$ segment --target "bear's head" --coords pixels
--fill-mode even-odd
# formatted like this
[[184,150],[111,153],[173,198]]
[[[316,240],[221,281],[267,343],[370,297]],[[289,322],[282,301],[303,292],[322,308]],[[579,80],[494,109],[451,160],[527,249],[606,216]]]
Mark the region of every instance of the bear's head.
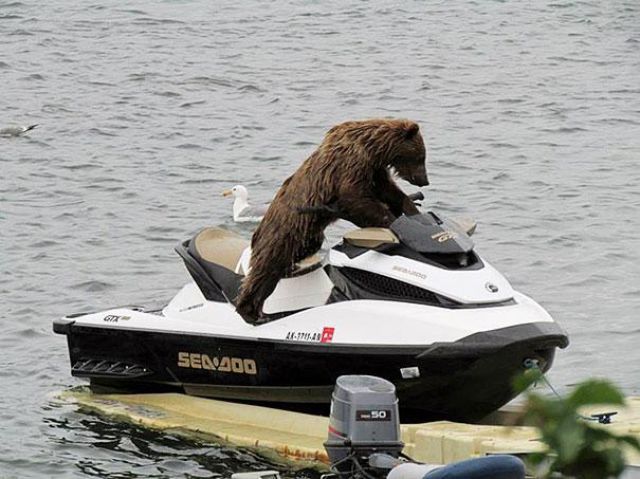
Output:
[[368,165],[377,168],[392,168],[400,177],[417,186],[425,186],[429,184],[425,163],[426,153],[424,142],[419,130],[418,124],[412,121],[403,119],[368,119],[370,120],[349,121],[336,125],[327,132],[322,147],[325,157],[335,157],[339,152],[347,161],[350,168],[356,168]]
[[394,169],[399,176],[412,184],[420,187],[429,185],[426,167],[426,151],[423,139],[420,133],[418,124],[408,120],[400,123],[395,145],[391,151],[388,166]]

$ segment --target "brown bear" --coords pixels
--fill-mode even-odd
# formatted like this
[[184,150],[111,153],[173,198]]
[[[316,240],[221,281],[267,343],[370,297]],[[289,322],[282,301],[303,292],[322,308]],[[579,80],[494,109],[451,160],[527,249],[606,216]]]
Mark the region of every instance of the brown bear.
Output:
[[392,180],[390,169],[394,170],[400,177],[417,186],[427,186],[428,181],[425,163],[425,146],[417,123],[407,120],[385,119],[372,119],[360,121],[349,121],[335,126],[328,131],[322,143],[291,177],[285,180],[252,237],[250,268],[236,300],[236,311],[249,323],[259,322],[263,303],[275,288],[279,280],[294,270],[296,263],[319,250],[324,238],[324,228],[339,218],[347,219],[360,227],[387,227],[401,214],[418,214],[417,208]]

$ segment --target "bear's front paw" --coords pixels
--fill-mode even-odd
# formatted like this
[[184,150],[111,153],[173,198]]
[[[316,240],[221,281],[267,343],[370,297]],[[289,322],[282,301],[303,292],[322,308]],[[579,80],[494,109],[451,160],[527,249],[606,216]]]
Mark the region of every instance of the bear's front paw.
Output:
[[380,227],[382,227],[389,228],[396,218],[392,215],[389,215],[385,214],[381,220],[380,223]]

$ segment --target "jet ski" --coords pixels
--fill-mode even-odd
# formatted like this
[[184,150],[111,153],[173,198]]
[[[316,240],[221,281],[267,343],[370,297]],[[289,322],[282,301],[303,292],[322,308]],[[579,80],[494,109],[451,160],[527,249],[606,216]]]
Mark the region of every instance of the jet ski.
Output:
[[264,304],[265,322],[250,326],[235,312],[234,301],[245,273],[249,270],[250,241],[230,231],[216,227],[205,228],[176,247],[192,279],[160,310],[146,310],[140,307],[121,307],[93,313],[73,314],[54,321],[53,331],[67,336],[72,376],[88,379],[95,391],[144,392],[177,391],[196,396],[258,403],[292,409],[313,405],[328,409],[335,380],[342,375],[376,375],[395,384],[405,417],[420,420],[447,420],[477,422],[515,397],[512,379],[533,364],[546,372],[552,365],[556,349],[568,346],[567,334],[538,303],[513,289],[505,278],[475,251],[471,237],[476,223],[446,219],[434,211],[419,215],[399,217],[389,228],[363,228],[346,233],[322,258],[317,255],[300,262],[289,276],[282,279]]

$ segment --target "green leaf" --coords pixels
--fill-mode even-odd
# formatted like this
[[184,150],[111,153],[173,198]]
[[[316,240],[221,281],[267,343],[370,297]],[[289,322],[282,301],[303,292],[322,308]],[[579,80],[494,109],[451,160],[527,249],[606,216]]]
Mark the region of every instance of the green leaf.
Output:
[[640,452],[640,440],[634,436],[628,435],[621,435],[623,436],[618,436],[617,439],[622,443],[624,443]]
[[567,400],[569,406],[576,409],[582,406],[594,404],[603,404],[624,405],[624,397],[609,381],[595,379],[587,381],[579,385],[569,396]]
[[[566,399],[541,396],[531,392],[527,393],[526,411],[524,417],[528,422],[537,425],[542,440],[549,448],[544,461],[539,455],[532,462],[542,468],[547,466],[552,470],[583,479],[598,479],[617,476],[624,467],[623,448],[630,447],[640,451],[640,440],[632,435],[618,436],[609,428],[599,426],[579,418],[578,408],[594,404],[605,404],[624,405],[624,397],[611,383],[601,380],[590,380],[580,384]],[[528,374],[519,384],[529,384],[536,375]],[[550,477],[543,471],[544,477]]]
[[625,461],[622,452],[618,449],[613,448],[609,448],[602,451],[601,450],[601,454],[605,462],[604,463],[606,467],[606,476],[602,477],[618,477],[623,471],[625,467]]
[[562,463],[569,463],[575,460],[579,453],[583,445],[585,436],[585,430],[584,425],[580,423],[570,416],[565,416],[560,422],[555,432],[556,438],[558,459]]
[[531,369],[533,370],[528,370],[513,379],[513,387],[514,391],[518,393],[522,393],[535,383],[542,379],[543,373],[538,369]]

